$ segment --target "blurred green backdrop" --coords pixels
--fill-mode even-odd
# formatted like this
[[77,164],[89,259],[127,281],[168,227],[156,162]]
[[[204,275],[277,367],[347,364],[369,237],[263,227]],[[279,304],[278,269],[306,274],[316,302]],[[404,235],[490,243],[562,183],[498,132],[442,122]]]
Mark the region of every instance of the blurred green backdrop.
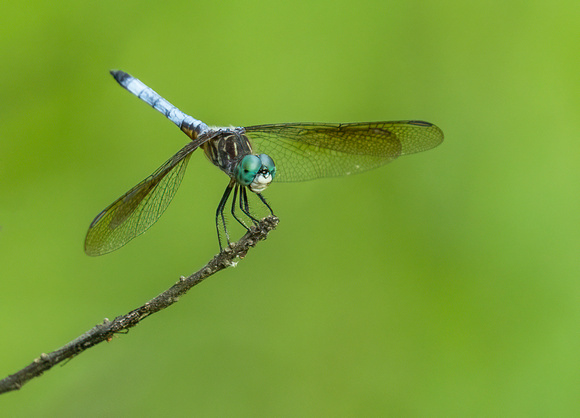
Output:
[[212,217],[228,179],[199,153],[193,157],[180,191],[164,216],[149,232],[116,253],[98,258],[85,257],[82,247],[86,227],[98,212],[164,162],[188,140],[170,122],[118,86],[107,72],[114,67],[134,74],[186,112],[212,125],[241,125],[301,121],[347,122],[373,120],[423,119],[438,124],[446,134],[445,142],[434,150],[401,159],[384,168],[352,177],[273,186],[265,193],[281,220],[279,227],[237,266],[209,279],[168,310],[153,316],[128,334],[96,347],[0,399],[1,416],[578,416],[580,379],[579,188],[580,77],[580,4],[576,2],[513,1],[483,2],[360,1],[98,2],[8,1],[0,3],[0,227],[0,331],[0,378],[13,373],[42,353],[58,348],[105,318],[128,312],[202,265],[218,250]]

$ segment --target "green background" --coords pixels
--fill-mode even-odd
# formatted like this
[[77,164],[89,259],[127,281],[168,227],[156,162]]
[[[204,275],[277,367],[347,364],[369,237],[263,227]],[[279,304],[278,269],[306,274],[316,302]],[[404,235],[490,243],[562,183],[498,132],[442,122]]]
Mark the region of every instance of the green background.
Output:
[[580,412],[580,273],[579,260],[580,4],[576,1],[433,2],[409,1],[169,2],[61,2],[3,1],[0,5],[0,335],[0,377],[16,372],[42,353],[58,348],[103,320],[128,312],[206,263],[217,251],[213,214],[228,179],[199,153],[193,157],[179,193],[161,220],[146,234],[115,253],[97,258],[86,257],[82,248],[86,228],[98,212],[154,170],[186,143],[187,137],[166,120],[117,85],[107,71],[114,67],[132,73],[186,112],[214,126],[306,121],[343,122],[418,119],[434,122],[445,131],[445,142],[433,151],[402,158],[389,166],[356,176],[271,186],[265,194],[281,220],[279,227],[240,263],[197,287],[168,310],[156,314],[128,333],[98,346],[0,399],[1,416],[578,416]]

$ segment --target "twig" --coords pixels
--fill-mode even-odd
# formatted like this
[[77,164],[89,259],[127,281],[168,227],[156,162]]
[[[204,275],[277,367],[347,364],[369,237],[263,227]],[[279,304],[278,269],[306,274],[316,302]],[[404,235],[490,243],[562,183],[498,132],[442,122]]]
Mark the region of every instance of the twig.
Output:
[[237,242],[226,248],[212,259],[200,270],[187,277],[183,277],[170,288],[138,308],[124,315],[116,317],[113,321],[105,320],[77,338],[60,348],[48,354],[43,353],[30,364],[24,368],[0,381],[0,394],[21,388],[25,383],[61,362],[70,359],[91,347],[103,341],[111,341],[114,335],[137,325],[140,321],[148,316],[168,307],[179,300],[180,296],[185,294],[189,289],[198,284],[208,277],[219,271],[235,264],[236,258],[244,258],[248,250],[260,241],[265,239],[270,231],[274,229],[278,223],[278,218],[271,216],[261,220],[257,226],[252,228]]

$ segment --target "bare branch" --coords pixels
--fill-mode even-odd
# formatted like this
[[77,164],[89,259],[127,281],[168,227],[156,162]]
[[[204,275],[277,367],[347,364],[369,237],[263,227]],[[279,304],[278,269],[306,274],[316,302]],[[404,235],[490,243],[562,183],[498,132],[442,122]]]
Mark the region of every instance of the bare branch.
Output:
[[271,216],[261,220],[257,226],[252,228],[237,242],[226,248],[212,259],[200,270],[187,277],[183,277],[170,288],[141,306],[124,315],[116,317],[113,321],[105,320],[77,338],[60,348],[48,354],[43,353],[30,364],[14,374],[0,380],[0,394],[19,389],[27,382],[33,378],[41,375],[58,363],[70,359],[91,347],[103,341],[110,341],[114,335],[137,325],[140,321],[148,316],[168,307],[179,300],[180,296],[185,294],[189,289],[198,284],[208,277],[219,271],[235,264],[237,258],[244,258],[249,249],[266,238],[269,232],[274,229],[278,223],[278,218]]

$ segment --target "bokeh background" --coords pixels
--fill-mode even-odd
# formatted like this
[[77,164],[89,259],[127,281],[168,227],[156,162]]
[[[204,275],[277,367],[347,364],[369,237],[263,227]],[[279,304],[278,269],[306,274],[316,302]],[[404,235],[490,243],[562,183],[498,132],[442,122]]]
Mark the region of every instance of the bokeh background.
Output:
[[96,259],[85,256],[82,245],[88,224],[99,211],[154,170],[185,144],[187,138],[169,122],[118,86],[107,72],[112,68],[124,69],[144,81],[180,108],[211,125],[243,125],[303,121],[346,122],[380,120],[421,119],[435,123],[445,131],[445,142],[434,150],[404,158],[378,170],[351,177],[273,186],[265,193],[281,220],[279,227],[241,262],[198,286],[173,307],[150,318],[128,334],[96,347],[0,399],[2,416],[578,416],[580,380],[579,168],[580,154],[580,4],[576,1],[423,2],[419,1],[242,1],[208,2],[170,0],[162,2],[115,1],[81,2],[3,1],[0,5],[0,331],[0,378],[19,370],[40,354],[58,348],[103,320],[132,310],[207,262],[217,251],[213,214],[228,180],[200,154],[193,156],[179,194],[160,221],[148,233],[116,252]]

